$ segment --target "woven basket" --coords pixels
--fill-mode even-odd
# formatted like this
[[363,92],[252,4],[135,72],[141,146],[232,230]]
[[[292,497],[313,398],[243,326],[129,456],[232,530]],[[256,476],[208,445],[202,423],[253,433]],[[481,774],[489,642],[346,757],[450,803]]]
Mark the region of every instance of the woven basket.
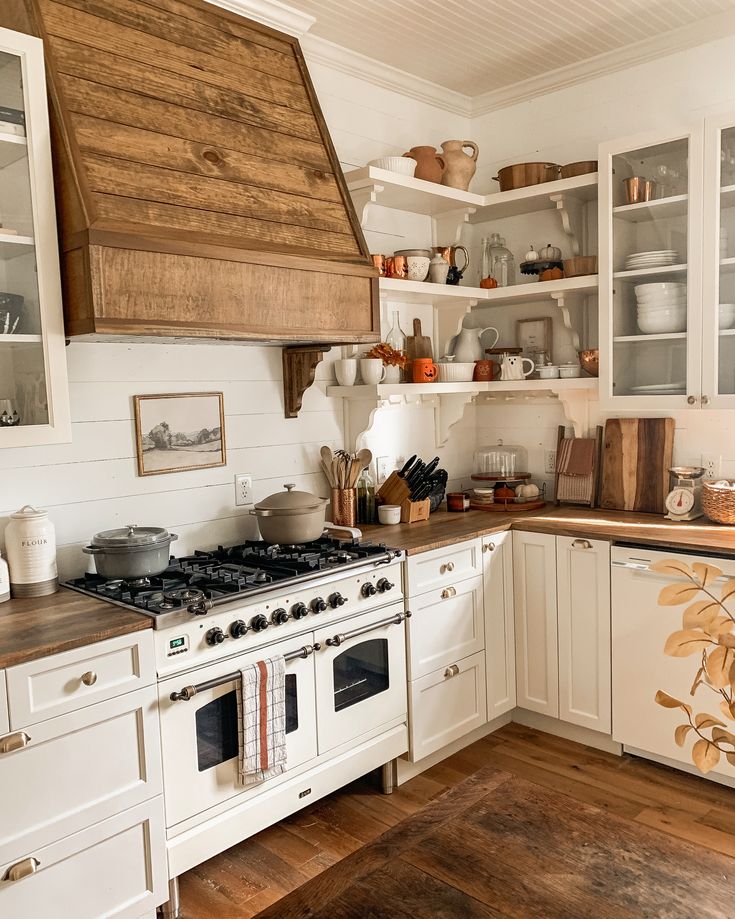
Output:
[[[715,482],[704,482],[702,494],[702,508],[706,516],[711,520],[722,524],[735,525],[735,489],[731,488],[718,487]],[[735,480],[726,480],[732,485]]]

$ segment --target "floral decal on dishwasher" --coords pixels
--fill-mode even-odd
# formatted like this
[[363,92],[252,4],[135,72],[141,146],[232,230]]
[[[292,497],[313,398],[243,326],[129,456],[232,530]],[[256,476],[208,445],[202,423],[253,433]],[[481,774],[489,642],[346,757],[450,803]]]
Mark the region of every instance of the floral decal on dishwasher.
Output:
[[[685,578],[667,586],[660,591],[658,602],[659,606],[677,606],[687,604],[682,617],[682,628],[669,635],[664,647],[665,654],[675,657],[699,656],[699,665],[695,673],[690,693],[693,697],[701,687],[714,694],[721,714],[730,722],[735,722],[735,614],[728,609],[728,603],[735,603],[735,578],[726,579],[718,591],[714,584],[724,573],[712,564],[693,563],[691,567],[679,560],[665,560],[651,565],[650,570]],[[727,729],[727,721],[706,712],[693,713],[692,706],[659,689],[654,700],[665,708],[678,709],[685,713],[687,721],[675,728],[674,737],[678,746],[683,747],[690,738],[694,740],[691,752],[692,761],[704,774],[717,766],[723,754],[728,762],[735,767],[735,734]]]

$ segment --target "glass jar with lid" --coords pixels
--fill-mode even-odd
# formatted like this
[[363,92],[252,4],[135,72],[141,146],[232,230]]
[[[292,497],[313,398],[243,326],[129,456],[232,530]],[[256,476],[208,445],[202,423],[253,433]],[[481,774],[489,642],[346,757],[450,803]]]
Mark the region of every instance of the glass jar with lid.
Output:
[[488,445],[479,447],[474,454],[473,467],[473,478],[484,478],[498,480],[521,478],[528,476],[528,457],[527,450],[521,445],[505,445],[500,438],[496,445]]

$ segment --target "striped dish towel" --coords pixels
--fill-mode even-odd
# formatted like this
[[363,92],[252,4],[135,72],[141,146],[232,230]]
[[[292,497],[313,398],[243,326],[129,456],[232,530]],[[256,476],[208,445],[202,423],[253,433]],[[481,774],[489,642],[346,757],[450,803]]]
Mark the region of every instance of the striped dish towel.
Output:
[[285,704],[285,683],[286,663],[282,655],[270,659],[258,661],[252,665],[241,670],[241,687],[237,694],[239,750],[239,775],[241,784],[248,785],[268,779],[284,772],[286,768]]

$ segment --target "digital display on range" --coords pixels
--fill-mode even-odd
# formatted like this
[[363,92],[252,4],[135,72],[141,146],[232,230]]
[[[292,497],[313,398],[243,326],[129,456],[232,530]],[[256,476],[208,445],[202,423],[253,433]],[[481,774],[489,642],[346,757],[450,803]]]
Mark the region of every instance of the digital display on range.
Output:
[[170,640],[169,645],[171,650],[179,648],[185,645],[186,641],[185,637],[181,637]]

